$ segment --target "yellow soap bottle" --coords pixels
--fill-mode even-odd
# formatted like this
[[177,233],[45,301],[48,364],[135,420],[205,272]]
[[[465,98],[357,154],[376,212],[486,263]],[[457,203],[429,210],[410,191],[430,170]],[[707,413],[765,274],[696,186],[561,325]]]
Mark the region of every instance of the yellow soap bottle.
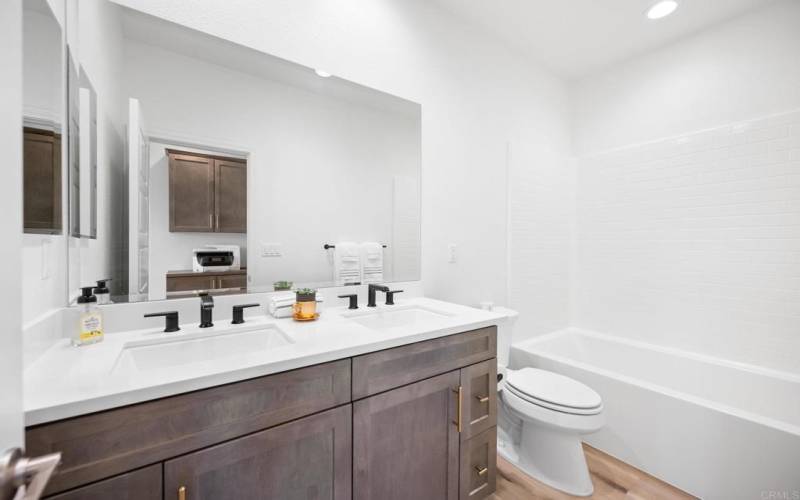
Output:
[[103,340],[103,321],[102,314],[97,305],[97,297],[92,293],[93,287],[81,287],[82,293],[77,300],[79,311],[79,320],[76,334],[71,343],[77,346],[96,343]]

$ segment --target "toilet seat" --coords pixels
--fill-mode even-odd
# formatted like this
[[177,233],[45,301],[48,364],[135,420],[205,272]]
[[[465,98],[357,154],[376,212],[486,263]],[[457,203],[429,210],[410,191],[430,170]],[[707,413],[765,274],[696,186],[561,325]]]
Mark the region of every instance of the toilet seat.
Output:
[[515,371],[509,370],[506,387],[511,392],[519,398],[531,404],[563,413],[577,415],[598,415],[602,410],[602,399],[596,392],[584,384],[565,376],[549,371],[532,368],[525,368]]

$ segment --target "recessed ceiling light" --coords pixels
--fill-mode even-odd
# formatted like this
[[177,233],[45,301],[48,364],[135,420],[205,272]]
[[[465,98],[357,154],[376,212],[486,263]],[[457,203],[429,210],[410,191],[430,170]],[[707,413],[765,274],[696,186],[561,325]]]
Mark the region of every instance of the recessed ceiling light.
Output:
[[315,69],[315,73],[319,76],[325,78],[332,76],[332,74],[324,70],[320,69]]
[[648,18],[654,20],[663,18],[671,14],[676,10],[678,6],[678,2],[675,0],[661,0],[652,5],[647,11],[646,14]]

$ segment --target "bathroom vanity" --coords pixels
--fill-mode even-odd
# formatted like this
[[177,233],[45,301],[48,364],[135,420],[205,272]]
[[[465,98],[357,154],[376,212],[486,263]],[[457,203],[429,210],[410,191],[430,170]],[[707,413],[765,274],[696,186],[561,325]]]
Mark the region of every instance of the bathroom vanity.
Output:
[[[145,380],[130,398],[137,403],[91,411],[126,399],[120,392],[133,372],[114,373],[103,394],[61,405],[55,404],[56,387],[49,396],[55,409],[31,412],[25,440],[28,451],[36,455],[60,451],[63,462],[47,488],[47,497],[62,500],[121,498],[142,500],[157,499],[333,498],[337,499],[484,498],[494,491],[496,463],[497,329],[490,313],[416,297],[399,306],[379,306],[375,313],[364,310],[349,318],[346,311],[333,311],[312,330],[288,320],[248,320],[252,328],[281,327],[294,343],[273,349],[272,360],[295,357],[316,335],[320,337],[314,355],[296,359],[298,364],[326,355],[325,329],[340,336],[350,324],[353,334],[339,345],[359,354],[279,372],[143,401],[153,395],[155,377]],[[453,313],[434,327],[372,329],[372,336],[357,320],[380,318],[424,318],[427,310]],[[126,336],[148,337],[171,335],[154,331],[124,334],[116,347],[113,333],[106,352],[119,372],[132,369],[119,364],[132,342]],[[137,359],[139,369],[158,367],[143,357]],[[169,342],[144,346],[151,351],[169,349]],[[56,348],[42,357],[54,360],[63,352]],[[463,310],[474,316],[466,320],[454,314]],[[268,370],[273,363],[253,367]],[[199,334],[187,331],[188,338]]]

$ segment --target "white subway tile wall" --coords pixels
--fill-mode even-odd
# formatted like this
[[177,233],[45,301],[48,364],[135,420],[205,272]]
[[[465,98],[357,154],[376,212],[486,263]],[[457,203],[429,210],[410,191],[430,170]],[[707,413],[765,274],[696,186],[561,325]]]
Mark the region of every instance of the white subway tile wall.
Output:
[[570,326],[570,264],[572,229],[574,217],[575,167],[572,159],[563,153],[528,144],[514,143],[510,149],[509,176],[509,306],[521,312],[514,330],[514,340],[519,341]]
[[800,374],[800,111],[783,114],[579,158],[578,163],[576,241],[573,324],[584,328]]

